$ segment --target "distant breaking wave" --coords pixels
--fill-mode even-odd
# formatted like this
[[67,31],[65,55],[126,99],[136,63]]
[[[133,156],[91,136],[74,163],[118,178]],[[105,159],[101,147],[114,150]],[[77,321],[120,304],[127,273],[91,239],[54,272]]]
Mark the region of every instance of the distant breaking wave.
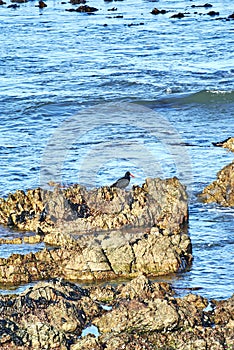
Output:
[[211,89],[213,90],[202,90],[198,92],[190,94],[172,94],[165,98],[160,99],[160,104],[179,104],[183,105],[188,104],[203,104],[222,103],[226,103],[224,104],[231,103],[229,104],[234,103],[234,90],[230,91],[217,90]]

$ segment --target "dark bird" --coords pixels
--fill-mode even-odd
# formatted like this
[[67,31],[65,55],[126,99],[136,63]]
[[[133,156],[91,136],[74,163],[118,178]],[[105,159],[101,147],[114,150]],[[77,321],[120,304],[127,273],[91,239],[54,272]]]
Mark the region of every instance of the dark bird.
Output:
[[126,188],[129,185],[130,181],[130,177],[134,177],[134,175],[133,175],[128,171],[127,171],[124,176],[125,177],[122,177],[115,182],[115,183],[110,186],[112,188],[114,187],[122,189]]

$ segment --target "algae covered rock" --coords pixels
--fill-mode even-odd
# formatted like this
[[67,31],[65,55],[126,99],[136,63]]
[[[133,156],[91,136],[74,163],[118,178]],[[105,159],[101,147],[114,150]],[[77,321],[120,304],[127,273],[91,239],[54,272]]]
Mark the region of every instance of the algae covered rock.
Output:
[[[58,279],[38,283],[27,289],[19,295],[8,295],[0,296],[1,313],[0,318],[0,350],[27,350],[31,349],[78,350],[97,350],[106,349],[110,350],[129,349],[173,349],[182,350],[189,349],[193,350],[210,349],[224,350],[232,348],[233,340],[233,318],[234,298],[218,301],[212,300],[210,311],[206,311],[207,299],[195,294],[189,294],[182,298],[174,297],[174,292],[168,283],[160,283],[148,280],[144,274],[130,281],[115,286],[108,285],[84,287]],[[90,327],[95,329],[95,333],[85,335],[85,330]]]

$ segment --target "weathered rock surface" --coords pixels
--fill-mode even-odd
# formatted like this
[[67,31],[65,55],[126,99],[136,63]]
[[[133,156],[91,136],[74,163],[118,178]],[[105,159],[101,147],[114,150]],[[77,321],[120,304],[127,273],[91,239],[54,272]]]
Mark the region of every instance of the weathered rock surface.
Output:
[[[29,229],[37,232],[36,236],[28,236],[13,239],[12,243],[31,243],[43,241],[47,244],[57,246],[56,250],[47,248],[41,251],[24,255],[14,254],[8,258],[0,258],[0,283],[9,284],[14,284],[57,277],[62,277],[68,280],[96,280],[111,279],[121,276],[135,276],[142,272],[147,274],[160,275],[178,271],[191,262],[192,258],[191,242],[186,230],[186,226],[188,219],[187,195],[185,189],[176,178],[164,180],[156,179],[147,179],[143,187],[136,186],[128,192],[115,188],[105,187],[88,191],[83,187],[77,185],[65,189],[57,188],[53,191],[31,190],[26,193],[19,191],[0,202],[0,212],[1,222],[25,230]],[[11,243],[8,238],[5,243]]]
[[226,166],[220,171],[217,174],[217,180],[216,180],[206,187],[199,196],[204,202],[208,203],[215,202],[223,206],[234,206],[234,162],[232,162],[232,163]]
[[[69,280],[95,280],[112,279],[121,276],[135,276],[142,272],[154,275],[160,275],[178,271],[190,263],[192,259],[191,242],[187,234],[165,235],[156,228],[152,228],[149,233],[142,232],[129,234],[118,231],[114,231],[108,234],[98,235],[97,237],[79,236],[77,240],[69,236],[60,241],[62,246],[60,248],[52,249],[47,248],[41,251],[24,255],[14,254],[7,258],[0,258],[0,283],[9,284],[17,284],[59,276]],[[60,238],[63,234],[59,234]]]
[[[234,297],[223,301],[213,301],[209,312],[204,310],[208,304],[207,300],[198,295],[190,294],[183,298],[174,298],[174,293],[169,284],[152,282],[143,275],[129,282],[115,287],[110,285],[104,286],[95,286],[83,288],[60,279],[55,279],[48,282],[39,283],[17,296],[0,296],[0,350],[43,349],[79,350],[160,349],[192,350],[211,349],[224,350],[232,348],[233,342],[234,318]],[[97,335],[85,335],[81,332],[90,325],[97,326]]]
[[162,229],[180,230],[180,226],[188,221],[187,196],[185,189],[176,177],[168,180],[154,179],[146,179],[146,181],[141,187],[135,186],[128,192],[116,188],[104,187],[88,191],[86,188],[76,185],[63,189],[56,187],[53,191],[43,190],[39,188],[34,190],[22,191],[17,191],[13,194],[9,194],[7,199],[0,198],[0,224],[16,227],[22,230],[37,231],[45,233],[52,231],[54,227],[61,228],[63,232],[69,225],[69,232],[73,231],[108,230],[118,228],[129,225],[136,227],[151,227],[155,224]]

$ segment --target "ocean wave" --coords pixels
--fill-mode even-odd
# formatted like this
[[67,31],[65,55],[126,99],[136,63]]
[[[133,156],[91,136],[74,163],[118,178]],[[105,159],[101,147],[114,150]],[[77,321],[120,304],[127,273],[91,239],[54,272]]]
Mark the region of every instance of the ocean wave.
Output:
[[178,104],[182,105],[189,104],[211,104],[222,103],[229,104],[234,103],[234,90],[229,91],[219,90],[211,89],[213,90],[202,90],[194,93],[188,94],[172,94],[168,96],[165,98],[160,99],[160,102],[164,104]]

